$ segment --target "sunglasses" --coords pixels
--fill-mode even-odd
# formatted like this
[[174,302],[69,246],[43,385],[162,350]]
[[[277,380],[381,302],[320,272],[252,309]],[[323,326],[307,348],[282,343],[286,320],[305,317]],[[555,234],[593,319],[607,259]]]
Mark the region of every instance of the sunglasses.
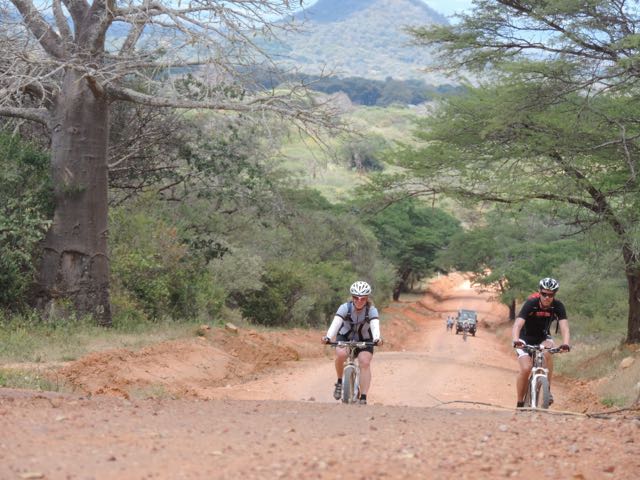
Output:
[[354,301],[358,301],[367,300],[368,297],[364,296],[361,297],[357,296],[352,296],[352,298]]
[[556,293],[552,293],[540,292],[540,296],[544,298],[554,298],[555,294]]

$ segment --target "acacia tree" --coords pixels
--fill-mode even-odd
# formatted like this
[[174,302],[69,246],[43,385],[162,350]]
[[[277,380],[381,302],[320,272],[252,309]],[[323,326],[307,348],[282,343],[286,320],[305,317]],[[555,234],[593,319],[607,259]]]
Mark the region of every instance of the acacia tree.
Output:
[[[500,301],[508,307],[511,321],[516,318],[516,300],[525,298],[532,292],[540,278],[547,276],[558,277],[558,270],[569,259],[575,258],[581,245],[572,237],[572,230],[547,220],[545,211],[539,212],[534,211],[514,212],[507,208],[497,208],[486,214],[484,225],[465,231],[461,231],[452,236],[447,248],[439,252],[435,263],[444,270],[455,269],[459,271],[472,272],[472,281],[476,284],[493,287],[500,293]],[[544,205],[538,201],[538,208],[543,209]]]
[[45,308],[58,298],[69,299],[79,314],[92,314],[100,324],[110,325],[107,201],[109,114],[113,102],[131,102],[148,106],[193,109],[203,108],[236,113],[252,119],[280,116],[304,129],[312,125],[328,125],[332,117],[325,106],[309,99],[303,86],[294,86],[287,90],[260,91],[251,81],[251,66],[259,65],[263,70],[272,64],[253,39],[272,36],[289,25],[275,21],[301,3],[283,0],[208,0],[183,2],[135,0],[53,0],[49,7],[31,0],[0,0],[0,116],[38,122],[46,126],[51,135],[51,161],[55,201],[54,221],[44,241],[44,253],[38,281],[38,303]]
[[457,220],[442,210],[433,208],[418,201],[410,198],[393,204],[367,219],[380,243],[382,254],[395,266],[397,279],[393,291],[393,299],[398,300],[402,292],[408,291],[410,279],[420,280],[435,270],[434,260],[439,250],[446,246],[451,236],[458,232],[460,227]]
[[425,150],[407,153],[404,165],[417,174],[412,181],[401,181],[416,190],[451,193],[460,196],[506,203],[525,202],[537,199],[573,207],[574,224],[586,230],[606,225],[616,236],[625,267],[629,299],[627,343],[640,343],[640,266],[638,164],[640,134],[638,96],[640,44],[637,28],[638,1],[614,0],[569,1],[477,0],[473,11],[451,26],[413,29],[417,44],[440,47],[440,67],[451,72],[471,71],[485,79],[487,87],[471,88],[469,97],[450,100],[429,124],[421,138],[429,142]]

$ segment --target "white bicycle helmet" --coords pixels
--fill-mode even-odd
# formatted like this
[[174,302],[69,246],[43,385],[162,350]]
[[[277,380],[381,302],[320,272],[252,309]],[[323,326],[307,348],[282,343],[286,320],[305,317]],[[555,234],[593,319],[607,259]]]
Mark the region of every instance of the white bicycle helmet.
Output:
[[367,282],[363,281],[357,281],[351,285],[350,290],[350,294],[357,296],[366,296],[370,295],[371,291],[371,287]]
[[539,289],[549,290],[555,292],[559,291],[559,285],[558,281],[552,278],[548,277],[541,279],[539,283]]

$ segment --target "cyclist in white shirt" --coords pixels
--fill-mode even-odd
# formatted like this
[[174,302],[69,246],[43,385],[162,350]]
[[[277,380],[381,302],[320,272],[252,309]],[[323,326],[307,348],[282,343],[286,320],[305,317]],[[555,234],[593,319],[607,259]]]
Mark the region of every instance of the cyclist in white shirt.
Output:
[[[381,346],[383,341],[380,333],[379,314],[377,309],[370,300],[371,288],[367,282],[357,281],[350,286],[351,299],[339,307],[326,334],[322,339],[322,343],[329,344],[333,338],[337,341],[347,341],[351,340],[372,342]],[[360,369],[360,396],[359,403],[367,404],[367,395],[371,382],[371,370],[370,366],[375,348],[371,346],[356,351]],[[341,398],[342,388],[342,378],[344,363],[347,356],[346,348],[336,348],[335,366],[337,377],[337,381],[334,387],[334,398],[337,400]]]

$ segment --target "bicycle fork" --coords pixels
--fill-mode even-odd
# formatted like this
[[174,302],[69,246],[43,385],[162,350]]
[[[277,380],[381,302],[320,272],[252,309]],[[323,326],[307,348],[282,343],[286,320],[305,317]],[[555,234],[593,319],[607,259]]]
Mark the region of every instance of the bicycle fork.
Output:
[[530,398],[531,402],[531,408],[537,408],[538,401],[537,397],[539,393],[536,388],[538,378],[544,377],[545,379],[548,378],[548,369],[543,367],[534,367],[531,373],[529,385]]
[[349,363],[344,367],[343,378],[343,390],[342,403],[355,403],[358,401],[359,393],[359,388],[360,374],[359,369],[355,363]]

